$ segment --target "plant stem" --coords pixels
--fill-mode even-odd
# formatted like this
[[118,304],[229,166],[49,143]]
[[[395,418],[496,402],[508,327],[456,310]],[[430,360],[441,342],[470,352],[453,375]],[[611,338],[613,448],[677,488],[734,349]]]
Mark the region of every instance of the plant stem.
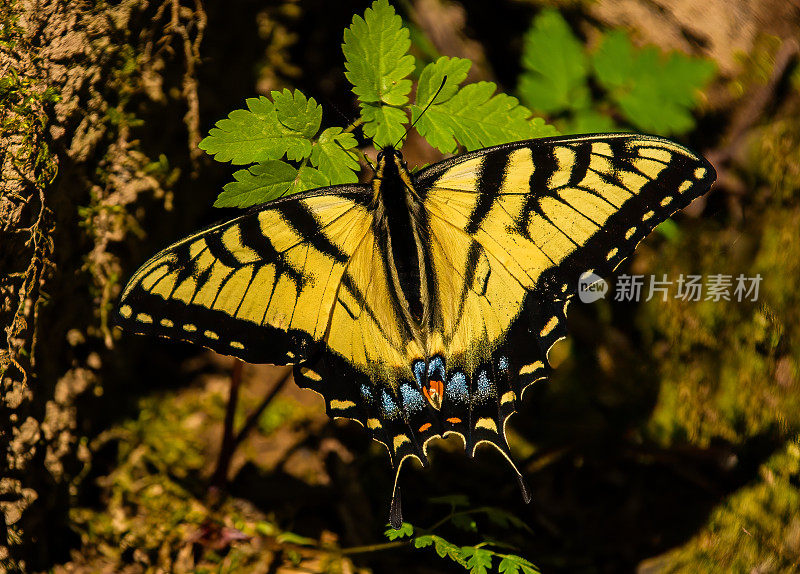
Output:
[[284,386],[289,379],[292,373],[292,368],[288,367],[285,374],[274,386],[264,398],[254,412],[250,414],[242,427],[235,437],[233,443],[234,449],[243,441],[256,425],[259,418],[266,408],[278,393]]
[[412,540],[405,540],[401,541],[395,541],[384,543],[369,545],[353,547],[339,550],[341,555],[346,555],[367,553],[386,550],[409,545]]
[[224,422],[222,442],[215,470],[212,476],[210,483],[211,487],[222,489],[227,485],[229,465],[236,445],[233,432],[233,426],[236,409],[238,402],[239,390],[241,383],[243,362],[235,358],[231,375],[229,396],[227,404]]

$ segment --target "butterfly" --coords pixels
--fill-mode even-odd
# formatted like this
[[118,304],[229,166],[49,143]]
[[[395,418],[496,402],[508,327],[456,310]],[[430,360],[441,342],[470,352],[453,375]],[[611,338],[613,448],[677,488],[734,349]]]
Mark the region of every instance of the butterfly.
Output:
[[506,144],[457,155],[413,173],[394,147],[381,150],[371,184],[330,186],[271,201],[182,239],[151,258],[134,274],[123,293],[117,311],[117,324],[130,331],[189,341],[248,362],[292,365],[295,383],[323,395],[328,416],[354,419],[388,449],[395,473],[389,522],[396,528],[402,523],[398,479],[402,463],[412,456],[426,467],[428,443],[437,437],[460,436],[470,457],[482,442],[495,446],[509,461],[527,503],[530,491],[510,455],[504,426],[518,408],[525,388],[549,375],[549,349],[566,334],[564,316],[583,276],[605,277],[614,270],[657,225],[710,189],[716,172],[705,159],[674,142],[650,135],[601,134],[536,139]]

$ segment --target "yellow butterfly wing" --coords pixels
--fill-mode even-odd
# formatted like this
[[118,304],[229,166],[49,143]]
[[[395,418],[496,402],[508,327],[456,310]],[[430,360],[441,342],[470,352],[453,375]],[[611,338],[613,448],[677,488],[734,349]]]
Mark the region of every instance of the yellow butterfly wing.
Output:
[[576,293],[580,277],[589,272],[602,277],[614,270],[657,225],[707,191],[716,176],[710,163],[682,146],[659,137],[622,134],[535,139],[489,148],[455,157],[421,171],[414,180],[428,213],[429,245],[435,273],[431,330],[426,347],[440,360],[445,396],[442,406],[442,420],[459,422],[444,425],[444,431],[463,435],[469,453],[481,442],[490,442],[508,455],[504,427],[525,388],[549,373],[548,353],[554,343],[565,335],[565,310]]
[[373,190],[366,186],[336,186],[300,194],[259,206],[232,220],[209,227],[178,242],[155,255],[134,274],[122,294],[115,321],[126,330],[192,342],[248,362],[293,365],[296,384],[322,394],[329,416],[353,418],[368,427],[373,437],[390,447],[393,463],[419,448],[406,428],[400,408],[401,381],[413,379],[411,359],[424,355],[403,311],[393,296],[384,239],[374,233]]
[[212,226],[188,237],[155,255],[136,272],[125,289],[119,303],[117,321],[120,326],[137,333],[152,334],[199,343],[220,353],[232,355],[252,363],[297,364],[307,359],[326,335],[349,260],[371,235],[370,191],[364,186],[341,186],[297,195],[260,206],[235,219]]

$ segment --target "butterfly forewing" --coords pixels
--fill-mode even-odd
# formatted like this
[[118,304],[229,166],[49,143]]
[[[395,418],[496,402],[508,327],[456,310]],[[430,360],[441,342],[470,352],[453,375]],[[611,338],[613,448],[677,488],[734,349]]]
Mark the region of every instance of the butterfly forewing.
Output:
[[199,343],[216,351],[256,363],[293,364],[305,360],[325,334],[348,261],[370,230],[371,218],[367,206],[371,194],[363,188],[351,186],[322,194],[314,192],[271,203],[230,221],[210,227],[165,249],[142,266],[128,284],[121,299],[117,320],[121,326],[134,332],[152,334]]

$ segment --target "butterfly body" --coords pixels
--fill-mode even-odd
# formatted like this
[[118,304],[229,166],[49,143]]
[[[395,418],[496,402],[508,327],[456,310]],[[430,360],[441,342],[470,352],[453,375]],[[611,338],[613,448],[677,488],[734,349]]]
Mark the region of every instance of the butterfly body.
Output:
[[[381,152],[372,185],[333,186],[280,199],[199,232],[158,253],[133,276],[121,298],[118,322],[129,330],[192,341],[250,362],[294,365],[294,381],[323,395],[329,416],[355,419],[386,447],[397,470],[409,456],[427,465],[427,444],[436,437],[460,436],[470,457],[482,442],[495,446],[511,462],[527,500],[527,489],[511,458],[504,429],[529,384],[547,377],[550,367],[548,353],[555,342],[565,336],[566,307],[577,292],[579,278],[589,272],[601,277],[609,274],[656,225],[706,191],[716,175],[708,162],[680,145],[654,136],[606,134],[528,140],[462,154],[411,174],[396,149]],[[397,525],[400,516],[396,474],[391,520]]]
[[373,182],[375,209],[373,213],[376,236],[380,238],[377,244],[384,246],[385,252],[386,273],[390,276],[393,296],[398,309],[408,310],[407,328],[420,343],[423,329],[424,306],[427,302],[426,295],[429,291],[426,284],[429,274],[425,256],[424,241],[425,218],[424,207],[413,185],[412,177],[398,152],[392,148],[387,148],[380,153],[376,175]]

